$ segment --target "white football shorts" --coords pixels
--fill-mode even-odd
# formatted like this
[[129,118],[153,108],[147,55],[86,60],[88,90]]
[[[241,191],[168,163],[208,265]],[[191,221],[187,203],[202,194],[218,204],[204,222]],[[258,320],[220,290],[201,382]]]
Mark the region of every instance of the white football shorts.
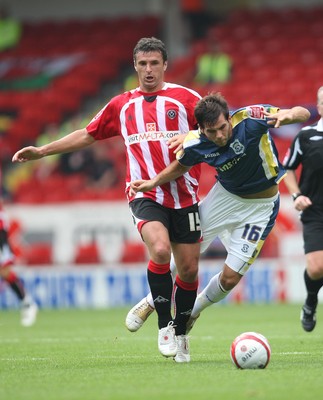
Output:
[[200,203],[199,209],[203,240],[201,244],[201,252],[203,253],[217,236],[226,248],[228,254],[225,262],[231,269],[242,275],[247,271],[259,253],[264,241],[273,227],[279,210],[279,194],[269,198],[253,199],[245,199],[230,193],[218,182],[211,189],[207,195]]

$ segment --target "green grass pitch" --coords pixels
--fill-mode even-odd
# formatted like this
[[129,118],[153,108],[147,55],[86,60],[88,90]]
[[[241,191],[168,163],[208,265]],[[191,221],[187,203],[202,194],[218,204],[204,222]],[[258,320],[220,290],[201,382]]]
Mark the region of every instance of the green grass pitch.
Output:
[[[19,324],[19,315],[17,311],[1,311],[0,316],[0,400],[120,400],[132,399],[167,400],[213,399],[228,400],[253,399],[266,400],[310,400],[322,398],[323,384],[322,374],[323,364],[323,325],[318,311],[318,324],[313,332],[307,333],[302,330],[299,319],[300,305],[242,305],[224,304],[211,307],[204,311],[191,333],[191,362],[187,364],[176,364],[173,360],[163,358],[157,350],[157,322],[155,312],[138,333],[129,333],[124,326],[124,319],[128,309],[86,310],[41,310],[36,326],[23,329]],[[266,336],[271,344],[272,357],[266,370],[239,370],[234,367],[230,359],[229,351],[232,340],[243,331],[256,331]]]

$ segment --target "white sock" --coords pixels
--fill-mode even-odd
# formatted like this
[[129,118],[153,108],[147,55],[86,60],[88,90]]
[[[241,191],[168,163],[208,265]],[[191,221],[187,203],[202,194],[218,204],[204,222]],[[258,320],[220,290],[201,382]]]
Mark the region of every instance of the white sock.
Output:
[[146,297],[147,302],[148,302],[151,307],[155,308],[152,295],[150,291]]
[[221,272],[216,275],[212,277],[208,284],[204,289],[197,297],[191,314],[194,318],[199,315],[201,311],[202,311],[209,306],[213,304],[218,302],[227,296],[230,291],[224,290],[220,283],[220,276],[222,272]]
[[31,297],[27,294],[24,295],[26,296],[22,299],[21,303],[24,305],[28,305],[32,303],[32,301]]
[[170,267],[171,274],[172,276],[173,282],[175,282],[175,278],[177,273],[177,269],[173,255],[174,254],[171,254]]

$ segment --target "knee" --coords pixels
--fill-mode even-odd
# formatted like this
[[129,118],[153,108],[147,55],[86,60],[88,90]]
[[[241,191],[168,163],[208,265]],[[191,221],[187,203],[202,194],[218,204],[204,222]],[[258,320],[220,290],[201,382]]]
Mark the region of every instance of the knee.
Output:
[[315,280],[319,279],[323,277],[323,253],[321,252],[316,252],[319,254],[311,253],[307,256],[307,272],[311,279]]
[[193,261],[192,261],[181,265],[182,266],[177,266],[178,274],[181,280],[185,282],[192,283],[196,281],[198,277],[198,263]]
[[323,276],[323,266],[317,265],[310,265],[312,266],[308,266],[307,269],[308,274],[311,279],[316,280],[321,279]]
[[237,273],[231,274],[230,275],[228,274],[222,273],[220,279],[220,283],[224,290],[229,291],[233,289],[239,282],[242,276],[241,275]]
[[171,251],[170,246],[166,246],[168,245],[163,243],[157,243],[151,250],[151,256],[152,260],[158,264],[165,264],[169,262],[170,262]]
[[5,281],[8,278],[10,270],[11,269],[7,267],[3,267],[1,268],[0,269],[0,278],[4,279]]

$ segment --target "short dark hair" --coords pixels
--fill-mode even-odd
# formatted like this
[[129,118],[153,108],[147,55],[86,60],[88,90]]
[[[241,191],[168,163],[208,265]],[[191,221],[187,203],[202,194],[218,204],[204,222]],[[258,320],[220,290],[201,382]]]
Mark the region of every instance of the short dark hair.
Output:
[[220,92],[216,93],[211,93],[205,96],[199,100],[195,107],[194,114],[198,124],[202,129],[208,126],[214,125],[222,113],[228,121],[230,113],[227,102]]
[[156,51],[161,53],[164,62],[166,62],[168,58],[167,51],[164,43],[160,40],[154,37],[149,37],[151,38],[142,38],[139,40],[134,48],[133,53],[133,57],[135,61],[136,57],[137,52],[144,52],[144,53]]

